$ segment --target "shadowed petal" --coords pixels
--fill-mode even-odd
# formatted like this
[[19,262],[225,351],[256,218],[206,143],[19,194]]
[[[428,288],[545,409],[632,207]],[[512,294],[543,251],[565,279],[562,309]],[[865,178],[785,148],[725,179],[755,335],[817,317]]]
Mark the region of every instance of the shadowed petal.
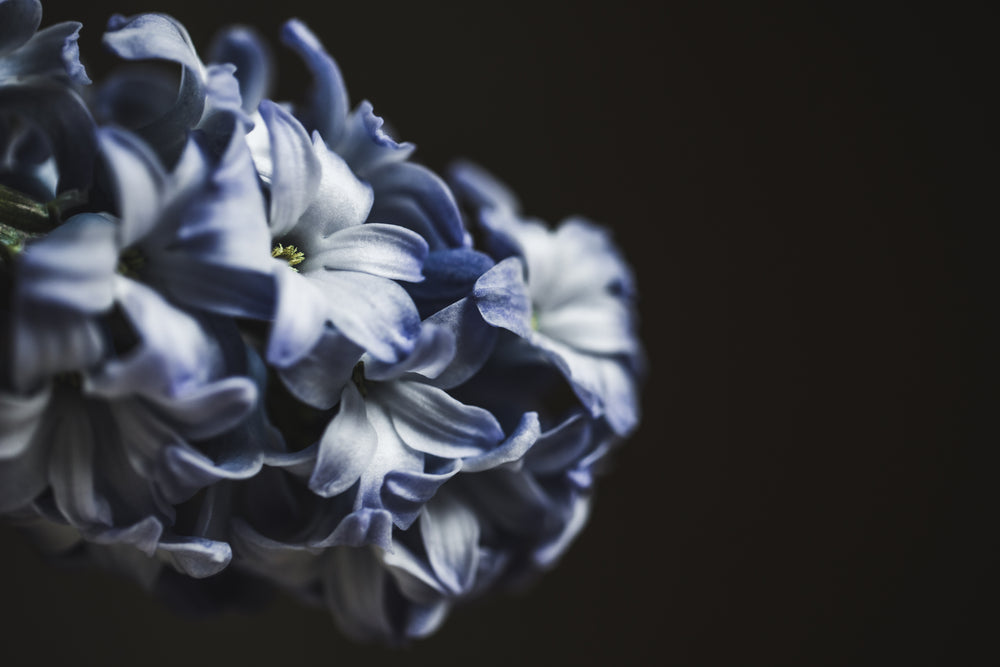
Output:
[[232,558],[232,551],[230,545],[223,542],[196,537],[180,536],[169,536],[160,540],[157,551],[157,556],[170,564],[179,571],[194,578],[205,578],[216,574],[223,570],[230,562]]
[[[369,180],[378,195],[372,210],[371,221],[392,223],[406,227],[422,235],[434,250],[472,245],[464,228],[457,204],[449,188],[438,176],[425,167],[409,162],[402,162],[373,172]],[[411,202],[413,206],[399,206],[400,202]]]
[[24,45],[34,34],[40,24],[42,16],[42,7],[39,0],[1,0],[0,5],[0,57]]
[[325,140],[331,145],[338,142],[344,129],[348,107],[348,99],[341,73],[334,60],[330,57],[314,34],[301,21],[292,19],[284,25],[281,32],[281,40],[303,59],[313,75],[313,89],[309,106],[299,111],[307,127],[318,130]]
[[162,214],[161,208],[167,182],[167,175],[158,158],[146,143],[132,133],[113,127],[106,127],[98,130],[98,141],[100,150],[109,167],[109,172],[114,183],[121,218],[120,227],[120,247],[124,248],[132,245],[147,236]]
[[40,418],[48,404],[50,397],[49,391],[43,390],[28,396],[0,393],[0,461],[21,456],[32,440],[40,424]]
[[225,29],[214,38],[209,50],[208,62],[231,63],[235,66],[243,108],[248,113],[252,113],[268,93],[271,83],[273,64],[273,58],[267,45],[253,28],[246,26],[238,26]]

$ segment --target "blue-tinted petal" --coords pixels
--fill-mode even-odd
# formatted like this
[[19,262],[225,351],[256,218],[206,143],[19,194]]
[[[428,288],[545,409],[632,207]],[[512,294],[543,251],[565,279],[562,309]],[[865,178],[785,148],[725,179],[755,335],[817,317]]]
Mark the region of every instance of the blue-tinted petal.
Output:
[[482,368],[494,348],[498,334],[497,329],[485,322],[472,299],[465,298],[436,313],[425,321],[424,327],[432,326],[439,327],[451,332],[454,342],[454,353],[447,367],[434,376],[425,375],[432,379],[432,384],[445,390],[462,384]]
[[0,0],[0,57],[11,52],[28,42],[34,34],[40,24],[42,16],[42,7],[39,0]]
[[147,517],[130,525],[110,527],[94,526],[85,526],[81,528],[81,532],[88,541],[103,545],[127,545],[138,550],[147,556],[152,556],[155,552],[163,531],[163,525],[156,517]]
[[[149,397],[156,403],[159,410],[181,434],[190,439],[202,439],[217,435],[235,427],[249,415],[257,400],[257,388],[249,379],[241,377],[230,377],[193,389],[174,397]],[[236,470],[245,470],[245,462],[232,463]],[[234,470],[233,478],[241,478]]]
[[29,245],[21,256],[18,267],[19,297],[25,305],[34,308],[58,308],[84,313],[96,314],[109,310],[113,301],[113,277],[118,258],[116,238],[116,225],[107,218],[98,214],[81,214],[75,216],[43,238]]
[[339,141],[345,125],[348,106],[348,99],[342,76],[334,60],[330,57],[314,34],[301,21],[292,19],[284,25],[281,32],[281,41],[291,48],[303,59],[313,75],[313,88],[309,106],[299,112],[308,128],[318,130],[328,144],[332,145]]
[[395,526],[407,530],[418,517],[421,510],[443,484],[460,470],[461,464],[458,460],[441,470],[433,473],[424,472],[420,473],[406,470],[393,470],[385,475],[380,498],[385,508],[393,513]]
[[370,223],[342,229],[330,237],[326,248],[319,252],[309,254],[301,266],[303,272],[323,270],[341,270],[361,272],[394,280],[417,282],[422,280],[421,268],[427,253],[427,244],[418,234],[397,225],[374,224]]
[[104,45],[119,56],[127,60],[161,59],[178,63],[183,67],[180,89],[172,106],[151,123],[141,128],[133,128],[156,148],[169,162],[173,162],[182,150],[188,132],[201,119],[205,105],[207,72],[198,55],[185,28],[173,18],[159,14],[144,14],[133,17],[112,16],[103,38]]
[[474,207],[500,208],[515,212],[519,211],[520,205],[516,196],[508,187],[479,166],[469,162],[459,161],[448,168],[448,181],[457,194],[470,202]]
[[523,465],[525,453],[529,451],[538,439],[540,434],[540,426],[537,413],[530,412],[523,415],[516,429],[503,443],[484,453],[463,459],[463,472],[479,472],[505,465],[512,465],[515,469]]
[[15,389],[22,392],[34,391],[44,382],[59,373],[88,370],[100,360],[105,352],[105,342],[102,330],[96,321],[85,315],[60,309],[18,305],[11,332],[12,367],[11,380]]
[[314,152],[313,145],[304,128],[288,111],[268,100],[260,102],[260,114],[264,122],[264,128],[255,128],[256,131],[266,131],[269,139],[269,159],[270,173],[262,174],[270,183],[270,206],[269,225],[272,236],[280,237],[293,227],[315,198],[322,174],[320,162]]
[[363,101],[347,120],[343,134],[339,140],[333,140],[323,135],[329,145],[344,158],[358,176],[367,180],[372,173],[385,166],[399,163],[407,159],[416,148],[412,143],[397,143],[381,129],[384,123],[382,118],[374,114],[372,106],[369,102]]
[[0,106],[5,112],[25,118],[38,127],[48,138],[58,169],[58,191],[86,188],[91,182],[96,151],[95,128],[94,121],[85,105],[78,95],[63,85],[48,84],[0,85]]
[[393,638],[395,634],[386,604],[386,594],[387,577],[382,567],[370,549],[341,547],[333,550],[323,574],[324,594],[326,603],[342,631],[357,639],[364,640]]
[[450,364],[455,354],[455,341],[454,334],[446,328],[425,322],[422,326],[420,336],[413,350],[406,358],[396,363],[386,363],[370,357],[365,358],[364,375],[371,380],[386,380],[398,378],[407,373],[416,373],[428,378],[435,378]]
[[451,595],[461,595],[472,587],[478,566],[480,529],[477,517],[467,506],[450,495],[442,493],[425,506],[420,521],[420,529],[429,562],[439,580]]
[[320,185],[310,206],[300,218],[294,230],[293,238],[307,248],[322,247],[322,242],[337,231],[363,224],[368,217],[372,206],[374,195],[370,185],[358,179],[344,160],[328,148],[319,134],[313,133],[313,149],[322,169]]
[[[23,507],[34,501],[37,496],[42,493],[48,484],[48,473],[47,462],[50,449],[48,437],[51,425],[39,424],[40,428],[31,435],[31,439],[12,456],[0,458],[0,515]],[[9,454],[18,447],[10,447],[6,453]],[[22,431],[23,436],[29,435]],[[44,396],[49,396],[47,391]]]
[[81,84],[91,83],[79,58],[78,38],[81,24],[76,22],[63,22],[49,27],[37,33],[26,43],[16,50],[0,58],[0,81],[9,80],[26,80],[36,76],[57,79],[69,79]]
[[503,431],[493,415],[479,407],[465,405],[450,396],[442,389],[418,382],[400,381],[377,387],[380,401],[387,406],[397,433],[408,446],[425,453],[444,458],[457,458],[477,455],[491,448],[503,438]]
[[[464,228],[457,204],[447,185],[435,174],[425,167],[409,162],[403,162],[380,169],[371,174],[370,181],[377,194],[370,221],[391,223],[409,228],[424,236],[433,249],[438,250],[471,245],[469,236]],[[396,205],[402,202],[409,202],[415,206]]]
[[167,175],[159,160],[146,143],[132,133],[113,127],[98,129],[98,144],[103,157],[108,165],[118,202],[120,217],[120,244],[122,248],[132,245],[147,235],[162,215],[162,205],[167,183]]
[[518,258],[511,257],[502,261],[484,274],[476,283],[473,293],[477,306],[485,321],[494,326],[507,329],[521,336],[528,336],[531,332],[532,303],[523,279],[523,265]]
[[537,330],[578,350],[596,355],[607,354],[636,354],[639,348],[631,309],[625,300],[604,292],[595,292],[553,309],[544,310],[537,313]]
[[278,368],[278,374],[289,391],[304,403],[321,410],[326,410],[336,405],[346,384],[350,382],[352,372],[363,352],[363,348],[353,343],[334,327],[324,326],[315,344],[288,366]]
[[111,508],[105,499],[98,495],[95,477],[102,472],[95,470],[96,447],[95,434],[90,423],[92,416],[88,416],[81,401],[75,400],[59,401],[59,419],[54,425],[51,434],[53,445],[48,463],[49,480],[56,505],[64,517],[76,526],[100,525],[112,526],[112,515]]
[[476,280],[493,266],[494,262],[488,255],[468,248],[449,249],[430,251],[424,261],[422,271],[424,278],[422,282],[405,287],[418,306],[422,317],[427,317],[467,296],[472,290]]
[[244,111],[252,113],[268,93],[271,84],[273,60],[270,50],[266,43],[253,28],[246,26],[227,27],[215,37],[209,49],[208,61],[218,63],[232,63],[235,67]]
[[339,411],[326,428],[321,439],[315,469],[309,481],[309,488],[320,496],[329,497],[343,493],[356,482],[376,452],[377,436],[367,417],[364,400],[353,383],[347,383],[342,394]]
[[232,546],[242,566],[290,586],[297,587],[309,584],[319,576],[319,567],[322,561],[311,551],[300,545],[288,544],[271,539],[261,534],[242,519],[235,519],[232,524]]
[[388,511],[380,509],[363,508],[353,512],[342,520],[328,537],[321,541],[311,544],[311,546],[322,547],[340,546],[358,548],[372,545],[384,549],[392,549],[393,515]]
[[40,424],[40,419],[49,401],[50,395],[48,391],[38,391],[31,395],[23,396],[12,394],[0,393],[0,462],[21,456],[30,444]]
[[411,352],[420,334],[420,320],[414,304],[403,288],[391,280],[368,274],[351,271],[317,271],[309,274],[309,279],[317,282],[327,296],[329,317],[335,326],[355,343],[365,348],[373,357],[386,362],[394,362],[403,358]]
[[622,359],[614,357],[602,357],[582,354],[559,342],[542,335],[534,335],[531,342],[544,352],[568,379],[572,388],[593,416],[603,416],[618,435],[626,435],[634,429],[639,419],[638,390],[634,375]]
[[592,445],[593,437],[592,421],[583,413],[576,413],[554,428],[541,435],[535,444],[525,457],[525,465],[533,474],[542,475],[564,471],[577,462]]
[[223,542],[197,537],[171,535],[160,540],[158,546],[157,555],[160,559],[169,563],[180,572],[195,578],[205,578],[219,573],[230,563],[233,554],[230,545]]
[[325,308],[325,298],[317,285],[287,266],[274,268],[277,292],[277,308],[267,350],[267,361],[282,368],[290,366],[303,357],[314,348],[323,334],[327,319]]
[[107,397],[118,397],[136,394],[151,396],[174,396],[192,387],[202,387],[219,365],[220,354],[202,326],[191,316],[173,307],[154,290],[140,283],[118,276],[115,281],[117,301],[141,340],[125,356],[110,360],[88,379],[90,390]]

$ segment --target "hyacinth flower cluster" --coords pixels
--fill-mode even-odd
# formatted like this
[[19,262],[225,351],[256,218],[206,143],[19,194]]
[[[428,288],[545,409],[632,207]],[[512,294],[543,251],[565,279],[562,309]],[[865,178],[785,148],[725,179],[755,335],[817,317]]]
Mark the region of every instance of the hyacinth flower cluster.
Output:
[[615,447],[636,429],[643,356],[637,338],[633,276],[604,229],[579,218],[553,228],[523,215],[515,196],[473,164],[458,164],[444,179],[411,159],[415,146],[392,139],[367,101],[351,107],[338,66],[306,25],[292,19],[279,36],[310,71],[314,85],[297,100],[279,103],[267,98],[275,73],[266,43],[246,27],[225,29],[201,55],[178,20],[157,13],[109,19],[102,43],[122,61],[106,80],[92,85],[79,59],[77,22],[42,28],[39,0],[0,0],[0,515],[31,533],[54,558],[101,563],[192,609],[243,604],[255,592],[280,589],[327,607],[343,631],[356,638],[394,643],[433,633],[456,603],[520,582],[553,565],[587,521],[596,473]]

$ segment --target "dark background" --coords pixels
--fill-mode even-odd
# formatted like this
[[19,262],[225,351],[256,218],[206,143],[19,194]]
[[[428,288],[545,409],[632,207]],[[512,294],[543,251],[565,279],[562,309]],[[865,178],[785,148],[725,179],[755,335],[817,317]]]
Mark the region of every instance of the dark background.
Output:
[[758,3],[755,7],[644,3],[243,2],[228,11],[208,2],[46,2],[45,24],[70,18],[84,21],[83,54],[94,79],[112,61],[100,53],[99,37],[108,14],[162,9],[184,21],[203,50],[216,27],[233,21],[255,24],[274,39],[282,75],[276,98],[299,97],[306,78],[297,60],[277,45],[277,26],[290,15],[306,19],[339,61],[354,102],[367,97],[403,138],[418,143],[417,159],[438,170],[459,156],[488,167],[520,193],[526,212],[554,221],[576,212],[610,225],[639,275],[643,336],[653,367],[643,398],[645,420],[600,487],[591,523],[558,567],[525,594],[499,596],[456,611],[436,635],[401,651],[355,645],[340,636],[327,615],[282,598],[265,612],[196,620],[178,617],[134,586],[101,573],[63,571],[46,566],[10,527],[2,527],[0,662],[127,664],[810,664],[960,664],[1000,657],[995,645],[998,549],[996,430],[983,431],[995,404],[995,340],[987,332],[995,305],[985,225],[996,220],[979,212],[996,180],[995,155],[986,151],[987,96],[997,79],[987,60],[992,33],[983,8],[856,7]]

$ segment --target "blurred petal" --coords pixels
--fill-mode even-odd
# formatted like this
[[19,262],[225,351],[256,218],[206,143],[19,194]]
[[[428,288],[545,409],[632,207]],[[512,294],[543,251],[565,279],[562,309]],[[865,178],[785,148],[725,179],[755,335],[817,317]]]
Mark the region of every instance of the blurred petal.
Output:
[[520,206],[516,196],[510,189],[482,168],[469,162],[459,161],[451,166],[448,171],[448,179],[457,194],[471,201],[472,205],[478,208],[482,207],[507,209],[512,212],[517,212]]
[[462,384],[481,369],[493,351],[497,338],[497,329],[485,322],[472,299],[465,298],[436,313],[425,321],[424,327],[433,326],[440,327],[452,333],[455,345],[454,355],[446,368],[436,375],[427,377],[432,378],[432,384],[443,389],[448,389]]
[[196,537],[168,536],[160,540],[157,551],[157,557],[171,564],[177,570],[189,576],[200,579],[214,575],[222,571],[230,563],[233,553],[228,543]]
[[30,444],[39,426],[41,416],[48,404],[51,394],[47,391],[38,391],[32,395],[20,396],[13,394],[0,393],[0,462],[21,456]]
[[342,390],[350,381],[353,370],[364,350],[349,340],[335,328],[328,326],[321,330],[321,335],[315,344],[308,352],[286,367],[279,367],[277,372],[288,390],[301,401],[317,409],[324,410],[331,408],[340,400]]
[[232,63],[235,67],[244,111],[251,113],[256,110],[262,99],[267,96],[271,82],[273,66],[273,58],[265,41],[261,39],[256,30],[248,26],[227,27],[215,37],[209,49],[208,61],[219,63]]
[[26,43],[16,50],[0,58],[0,80],[25,80],[34,77],[44,77],[56,79],[66,78],[84,85],[91,83],[79,58],[78,38],[81,24],[77,22],[64,22],[49,27],[37,33]]
[[113,302],[113,277],[118,258],[115,236],[117,231],[115,224],[102,215],[89,213],[75,216],[39,240],[28,245],[21,256],[18,268],[19,300],[27,307],[39,309],[57,307],[82,313],[95,314],[108,310]]
[[0,57],[20,47],[30,39],[40,24],[42,16],[42,6],[38,0],[0,0]]
[[281,40],[303,59],[313,75],[313,89],[309,107],[299,112],[305,119],[307,127],[318,130],[328,144],[332,145],[339,141],[344,128],[348,106],[348,99],[342,76],[334,60],[330,57],[314,34],[301,21],[293,19],[284,24],[281,33]]
[[401,162],[376,171],[370,176],[370,181],[377,194],[370,221],[389,223],[404,226],[422,235],[434,250],[471,245],[463,225],[456,201],[445,183],[435,174],[425,167],[409,162]]
[[124,248],[132,245],[147,235],[162,215],[162,202],[167,182],[167,175],[159,160],[146,143],[131,133],[112,127],[98,129],[98,141],[101,152],[108,165],[113,182],[121,216],[119,247]]
[[420,336],[412,352],[400,362],[390,364],[368,357],[365,361],[364,373],[367,378],[373,380],[386,380],[398,378],[407,373],[417,373],[429,378],[435,378],[449,365],[455,354],[455,337],[447,328],[425,322],[422,326]]

